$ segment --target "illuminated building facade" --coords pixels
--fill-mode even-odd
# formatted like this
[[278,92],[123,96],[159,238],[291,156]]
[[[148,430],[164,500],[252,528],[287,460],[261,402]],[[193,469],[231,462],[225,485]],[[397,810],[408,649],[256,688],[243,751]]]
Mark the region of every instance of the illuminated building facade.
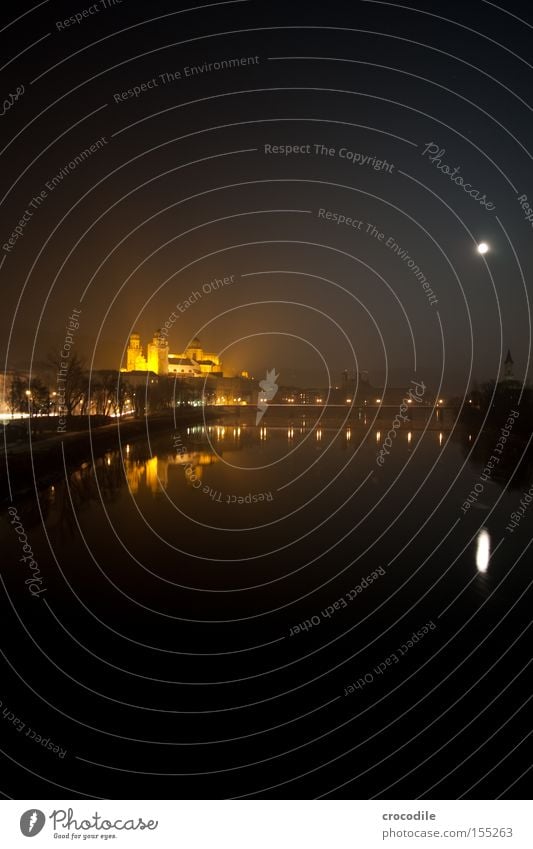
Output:
[[223,376],[222,362],[218,356],[214,353],[204,351],[201,345],[199,338],[195,337],[189,346],[183,353],[177,354],[169,354],[168,359],[168,373],[184,376],[188,374],[192,376],[199,377],[210,375]]
[[222,362],[217,354],[204,351],[198,338],[194,338],[186,350],[181,353],[169,353],[169,348],[167,340],[158,329],[154,335],[152,341],[147,345],[146,354],[144,354],[139,334],[131,334],[126,355],[126,367],[121,371],[132,372],[153,372],[157,375],[174,375],[182,377],[193,377],[200,378],[210,374],[219,377],[223,376]]
[[168,343],[164,337],[160,334],[160,331],[156,331],[151,342],[147,346],[147,352],[145,357],[141,346],[139,334],[131,334],[126,356],[126,367],[123,371],[131,372],[135,371],[140,372],[146,372],[150,371],[160,375],[168,374],[168,364],[169,354]]

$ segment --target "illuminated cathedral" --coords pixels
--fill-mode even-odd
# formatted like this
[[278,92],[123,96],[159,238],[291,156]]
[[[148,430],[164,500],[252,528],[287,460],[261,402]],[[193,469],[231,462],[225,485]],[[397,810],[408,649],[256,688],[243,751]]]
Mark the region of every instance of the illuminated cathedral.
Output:
[[184,352],[175,354],[169,352],[168,340],[162,335],[160,331],[156,331],[151,342],[147,344],[145,356],[142,348],[139,334],[131,334],[126,355],[126,367],[121,371],[130,372],[152,372],[158,375],[173,375],[185,377],[203,377],[207,375],[223,376],[222,363],[218,355],[203,350],[199,338],[195,337]]

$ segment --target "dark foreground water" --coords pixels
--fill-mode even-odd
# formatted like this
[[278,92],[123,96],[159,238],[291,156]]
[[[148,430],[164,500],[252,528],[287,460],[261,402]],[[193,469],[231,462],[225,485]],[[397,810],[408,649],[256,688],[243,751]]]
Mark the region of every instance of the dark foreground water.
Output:
[[531,510],[510,530],[511,516],[533,480],[522,442],[508,441],[497,468],[481,477],[499,436],[437,430],[399,431],[381,466],[376,461],[391,422],[352,422],[292,413],[269,415],[255,427],[255,411],[215,424],[175,431],[98,456],[34,497],[14,503],[2,522],[2,744],[6,794],[22,797],[198,798],[243,796],[392,798],[521,797],[528,781],[531,678]]

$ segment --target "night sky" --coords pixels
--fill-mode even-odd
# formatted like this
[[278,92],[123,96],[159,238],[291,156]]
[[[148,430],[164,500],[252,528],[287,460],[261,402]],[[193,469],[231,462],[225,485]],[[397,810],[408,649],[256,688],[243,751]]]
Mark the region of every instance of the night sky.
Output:
[[[233,2],[206,4],[143,3],[127,0],[108,5],[48,2],[6,8],[3,27],[2,97],[9,102],[1,117],[2,183],[2,358],[9,368],[35,368],[63,342],[65,324],[73,309],[82,309],[76,348],[94,368],[119,368],[129,333],[140,332],[143,345],[191,293],[200,289],[203,296],[180,314],[169,335],[171,351],[181,351],[197,333],[206,349],[220,352],[226,367],[261,374],[274,365],[285,384],[337,382],[342,369],[367,369],[373,382],[404,383],[416,374],[443,391],[463,394],[473,381],[495,378],[510,346],[518,379],[528,377],[532,225],[520,203],[533,203],[533,164],[530,149],[532,56],[528,4],[514,0],[502,7],[487,2],[405,5],[381,2],[327,3]],[[232,275],[233,283],[204,293],[202,285]],[[408,261],[423,274],[437,300],[432,303]],[[100,147],[72,168],[68,164],[101,138]],[[218,69],[207,64],[246,58],[246,64]],[[298,146],[298,152],[265,152],[265,146]],[[92,7],[94,11],[66,26],[64,20]],[[475,250],[485,240],[492,250],[482,258]],[[63,170],[63,177],[50,191],[45,185]],[[8,243],[27,210],[22,233]],[[327,212],[361,222],[351,227]],[[460,174],[474,195],[452,179]],[[41,204],[31,207],[32,198],[45,191]],[[190,74],[191,66],[205,66],[202,73]]]

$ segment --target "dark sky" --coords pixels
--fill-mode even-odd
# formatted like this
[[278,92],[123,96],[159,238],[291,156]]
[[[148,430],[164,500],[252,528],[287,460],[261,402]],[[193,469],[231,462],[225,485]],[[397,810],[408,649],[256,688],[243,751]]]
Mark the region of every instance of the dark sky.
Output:
[[[1,333],[3,361],[10,367],[34,366],[62,345],[67,320],[74,308],[82,310],[76,348],[94,367],[118,367],[129,332],[138,331],[144,343],[195,290],[202,293],[170,329],[171,350],[180,351],[195,334],[231,368],[247,368],[258,377],[274,366],[284,382],[326,384],[345,368],[367,369],[374,382],[402,383],[416,375],[445,391],[463,393],[471,380],[495,377],[510,345],[518,379],[528,377],[532,225],[518,199],[525,194],[533,208],[532,111],[531,99],[533,14],[529,3],[450,2],[405,4],[366,2],[327,3],[235,2],[207,4],[122,1],[6,5],[3,22],[2,115],[0,119],[2,159]],[[423,153],[433,143],[441,161],[480,194],[473,198]],[[185,68],[250,56],[248,64],[186,76]],[[74,168],[68,166],[79,153],[103,137],[102,146]],[[299,145],[299,154],[265,153],[265,145]],[[356,228],[321,217],[320,209],[360,222]],[[234,275],[233,283],[205,292],[202,284]],[[27,209],[32,212],[12,246],[8,241]],[[438,301],[431,304],[415,269],[425,276]],[[59,28],[57,23],[86,10],[80,22]],[[143,83],[147,88],[136,97],[118,96]],[[63,169],[64,177],[51,192],[45,185]],[[484,258],[475,251],[480,240],[492,248]],[[29,204],[42,191],[47,192],[38,208]],[[314,145],[324,145],[332,154],[316,154]],[[356,156],[356,163],[340,154],[343,149]]]

